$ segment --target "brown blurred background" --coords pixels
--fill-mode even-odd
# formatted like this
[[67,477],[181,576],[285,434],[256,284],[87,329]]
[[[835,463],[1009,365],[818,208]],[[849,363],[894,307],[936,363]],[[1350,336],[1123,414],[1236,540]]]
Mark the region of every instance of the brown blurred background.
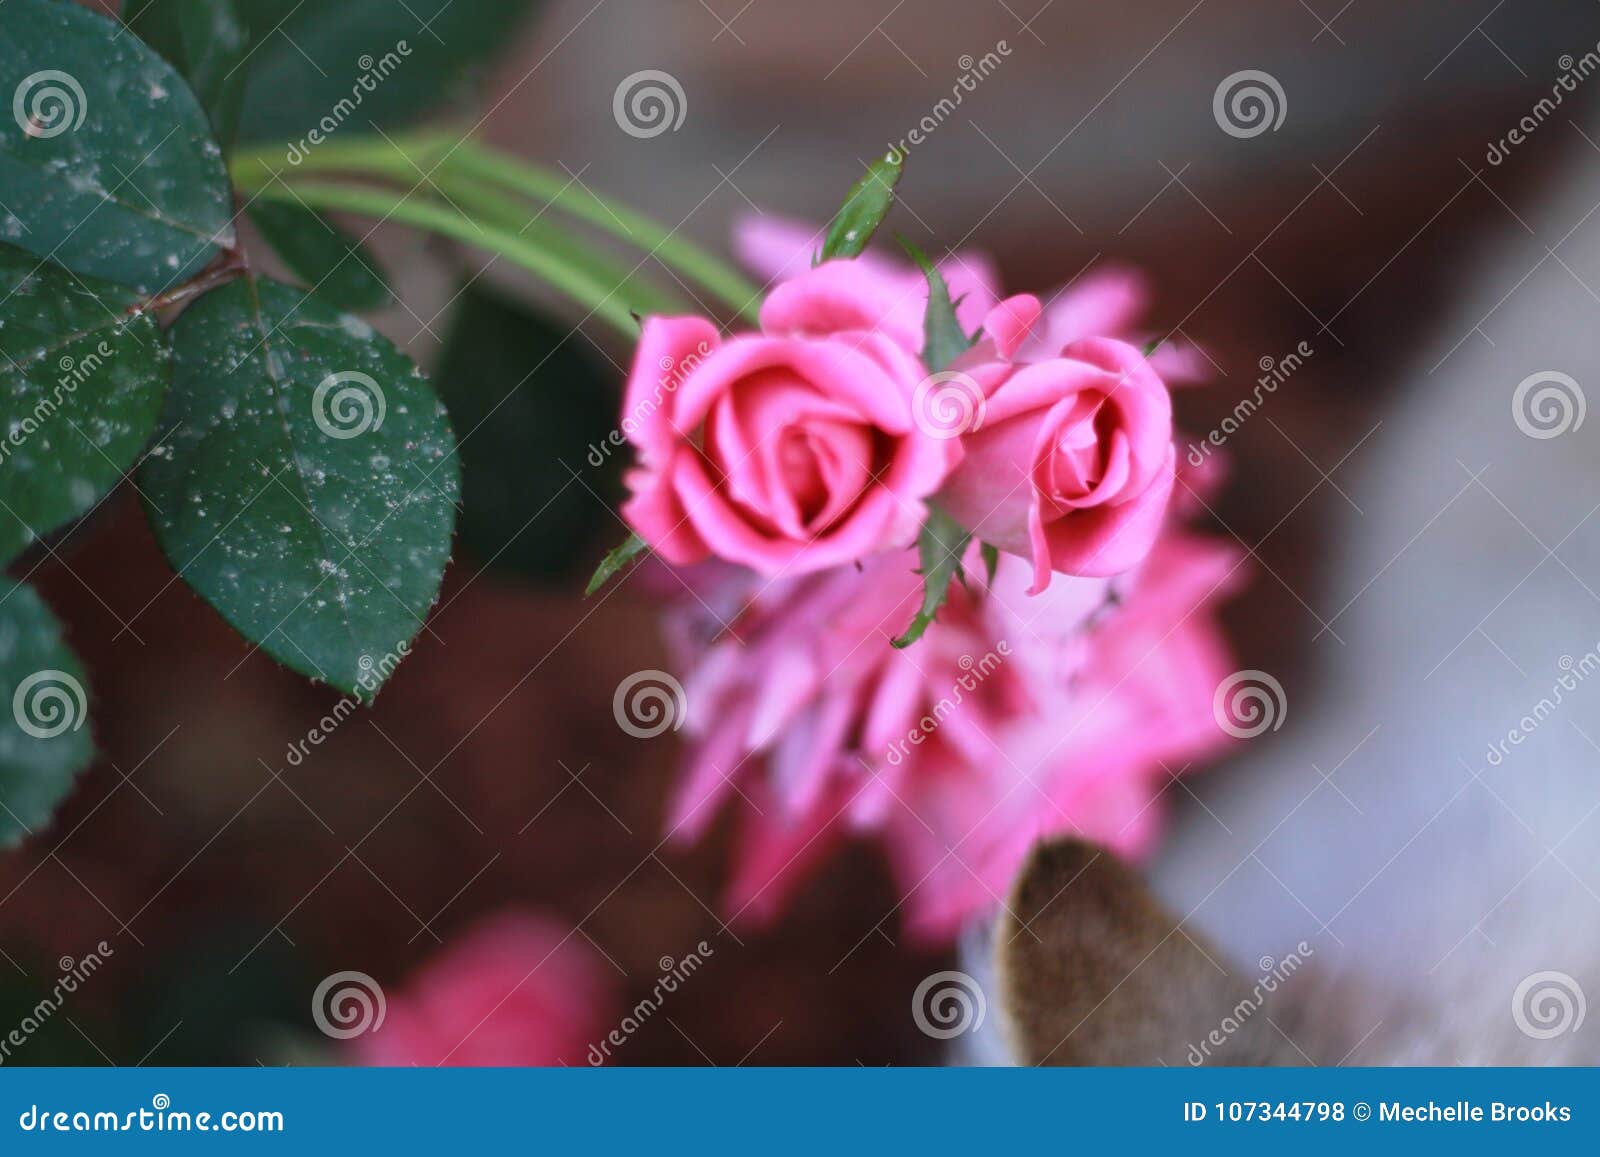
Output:
[[[1293,695],[1319,626],[1310,609],[1339,478],[1362,468],[1361,443],[1406,375],[1413,334],[1472,271],[1474,258],[1563,165],[1592,165],[1600,122],[1573,101],[1498,168],[1484,153],[1600,34],[1600,11],[1590,2],[1147,0],[1108,6],[1073,0],[561,0],[537,8],[495,64],[446,106],[501,146],[554,165],[721,250],[733,218],[756,209],[822,221],[868,159],[907,134],[976,58],[1005,42],[1010,55],[910,157],[894,227],[931,251],[959,243],[995,253],[1011,289],[1045,290],[1104,260],[1140,265],[1159,289],[1152,329],[1179,329],[1217,364],[1216,382],[1178,397],[1181,425],[1203,434],[1254,386],[1258,363],[1308,341],[1315,356],[1229,446],[1234,471],[1211,528],[1257,554],[1253,596],[1228,614],[1243,664],[1278,671]],[[774,930],[724,929],[715,912],[725,848],[660,848],[661,802],[677,753],[670,739],[636,741],[615,727],[610,696],[629,672],[664,665],[649,598],[634,584],[585,602],[580,577],[620,534],[578,438],[563,451],[529,429],[530,465],[501,495],[512,547],[491,569],[464,547],[422,639],[370,714],[350,720],[298,767],[285,752],[338,698],[252,653],[166,566],[128,493],[72,533],[35,578],[91,674],[98,759],[52,827],[0,861],[0,989],[26,1009],[54,981],[54,961],[107,938],[117,950],[105,975],[16,1060],[281,1063],[310,1028],[310,989],[330,971],[359,968],[389,985],[474,917],[513,903],[555,912],[601,952],[634,1000],[656,980],[658,959],[712,941],[711,965],[618,1053],[621,1063],[920,1063],[940,1055],[907,1015],[916,982],[948,961],[903,943],[892,889],[870,847],[832,861]],[[436,362],[460,278],[484,271],[476,287],[540,303],[538,292],[482,260],[389,228],[374,239],[409,308],[388,310],[377,324],[426,363]],[[611,114],[617,82],[645,68],[671,72],[687,95],[683,127],[646,141],[621,133]],[[1211,112],[1217,83],[1242,68],[1272,73],[1288,98],[1281,128],[1247,140],[1221,132]],[[628,353],[599,332],[576,351],[600,386],[599,433]],[[482,389],[498,398],[522,377],[510,356]],[[593,413],[554,429],[593,430]]]

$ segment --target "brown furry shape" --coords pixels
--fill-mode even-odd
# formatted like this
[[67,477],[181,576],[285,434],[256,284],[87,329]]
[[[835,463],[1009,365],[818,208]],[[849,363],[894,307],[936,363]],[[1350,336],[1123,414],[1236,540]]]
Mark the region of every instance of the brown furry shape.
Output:
[[1185,930],[1150,894],[1140,877],[1110,854],[1080,841],[1069,839],[1039,844],[1020,874],[998,932],[996,947],[1004,1007],[1016,1057],[1020,1063],[1062,1065],[1305,1064],[1305,1060],[1284,1031],[1292,1009],[1279,990],[1288,978],[1271,977],[1264,992],[1261,978],[1245,976],[1196,934]]

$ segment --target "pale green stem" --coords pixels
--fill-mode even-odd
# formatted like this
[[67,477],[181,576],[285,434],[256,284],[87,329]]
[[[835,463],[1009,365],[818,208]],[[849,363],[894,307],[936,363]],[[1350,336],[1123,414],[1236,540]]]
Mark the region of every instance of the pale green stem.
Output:
[[514,157],[480,148],[469,141],[447,162],[484,179],[495,181],[508,190],[539,198],[582,219],[597,228],[643,249],[710,291],[747,321],[757,321],[762,290],[736,270],[705,250],[645,216],[595,194],[573,180]]
[[762,290],[726,262],[647,217],[590,191],[573,179],[477,144],[438,134],[418,134],[392,138],[359,137],[323,143],[288,169],[278,164],[276,157],[263,152],[235,154],[232,163],[235,179],[242,184],[260,188],[275,174],[290,180],[294,174],[316,172],[379,173],[401,181],[420,181],[423,173],[469,175],[519,195],[536,198],[644,251],[709,291],[746,320],[757,321]]
[[465,218],[458,211],[429,200],[384,189],[322,182],[297,182],[292,185],[274,183],[257,190],[262,198],[302,203],[312,208],[355,213],[419,227],[500,255],[525,268],[632,339],[636,339],[640,329],[626,302],[618,296],[617,289],[580,267],[510,231]]
[[686,313],[689,308],[681,297],[664,290],[633,270],[626,269],[550,222],[529,214],[525,204],[459,174],[442,169],[429,180],[435,184],[444,197],[488,224],[522,237],[576,266],[588,269],[595,277],[612,282],[633,310],[641,315]]

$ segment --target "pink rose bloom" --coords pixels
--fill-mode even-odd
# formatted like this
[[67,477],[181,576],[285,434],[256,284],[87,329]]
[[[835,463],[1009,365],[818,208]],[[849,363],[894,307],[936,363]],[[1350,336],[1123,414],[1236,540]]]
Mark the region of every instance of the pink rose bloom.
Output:
[[626,521],[662,557],[679,566],[718,557],[768,574],[813,572],[913,542],[925,515],[924,499],[938,488],[960,451],[951,443],[926,436],[911,419],[912,393],[924,374],[915,355],[882,333],[866,331],[871,320],[840,309],[841,293],[854,276],[853,263],[836,262],[773,293],[762,310],[763,333],[722,339],[712,323],[699,318],[652,318],[646,321],[626,390],[623,430],[638,451],[638,464],[626,477],[632,495],[622,507]]
[[519,912],[505,912],[480,922],[443,947],[410,977],[404,988],[388,995],[386,1014],[379,1027],[349,1041],[355,1063],[372,1066],[546,1066],[586,1063],[586,1051],[609,1028],[605,1020],[611,996],[606,967],[587,946],[549,920]]
[[1209,606],[1232,589],[1237,556],[1197,538],[1164,541],[1136,573],[1117,579],[1066,579],[1053,584],[1042,600],[1025,597],[1030,571],[1021,561],[1002,557],[992,589],[984,590],[969,567],[972,592],[953,587],[951,601],[919,645],[901,653],[886,645],[915,608],[916,582],[900,559],[881,557],[860,574],[852,568],[760,589],[746,584],[747,609],[719,633],[694,599],[671,616],[675,648],[692,668],[686,683],[691,756],[674,794],[668,825],[677,838],[698,839],[723,804],[739,814],[733,871],[723,903],[734,919],[756,923],[775,919],[796,886],[847,836],[877,836],[903,889],[907,928],[930,942],[948,941],[968,917],[998,900],[1032,843],[1043,834],[1075,832],[1128,856],[1147,849],[1159,828],[1158,796],[1174,775],[1228,741],[1210,713],[1214,689],[1232,668]]
[[[1139,350],[1110,338],[1082,338],[1041,362],[1001,361],[961,365],[983,397],[962,440],[966,454],[938,498],[952,516],[986,542],[1033,560],[1033,593],[1046,589],[1052,572],[1099,578],[1130,570],[1148,554],[1162,528],[1175,477],[1171,403],[1167,388]],[[1032,298],[1005,301],[991,313],[990,342],[1003,357],[1015,353],[1039,309]]]

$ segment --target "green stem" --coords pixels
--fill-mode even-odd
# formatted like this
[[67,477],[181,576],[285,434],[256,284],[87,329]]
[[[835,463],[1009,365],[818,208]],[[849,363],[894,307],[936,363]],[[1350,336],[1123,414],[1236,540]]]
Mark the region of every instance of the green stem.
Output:
[[510,231],[465,218],[455,210],[429,200],[384,189],[324,182],[298,182],[294,184],[272,183],[257,190],[261,197],[272,200],[297,201],[313,208],[350,212],[413,225],[503,256],[537,275],[556,289],[593,312],[632,340],[638,337],[638,326],[627,304],[618,297],[616,287],[605,283],[587,270],[545,250]]
[[528,214],[523,204],[462,175],[441,169],[431,180],[447,199],[458,204],[486,223],[524,238],[575,266],[588,269],[595,277],[616,284],[619,293],[634,311],[642,315],[685,313],[690,308],[681,297],[664,290],[633,270],[626,269],[546,220]]
[[545,200],[605,232],[644,249],[706,288],[746,320],[757,321],[762,290],[736,270],[710,253],[645,216],[591,192],[576,182],[514,157],[484,149],[469,141],[447,162],[484,179],[498,182],[504,188]]
[[[706,289],[746,320],[757,321],[762,290],[731,265],[640,213],[593,193],[572,179],[511,156],[436,132],[389,138],[360,137],[323,143],[292,167],[292,173],[332,172],[381,174],[402,181],[418,181],[424,172],[439,177],[452,173],[494,183],[510,193],[543,200],[604,232],[642,249]],[[237,152],[231,162],[236,182],[246,186],[263,187],[276,175],[291,180],[290,171],[264,152]]]

